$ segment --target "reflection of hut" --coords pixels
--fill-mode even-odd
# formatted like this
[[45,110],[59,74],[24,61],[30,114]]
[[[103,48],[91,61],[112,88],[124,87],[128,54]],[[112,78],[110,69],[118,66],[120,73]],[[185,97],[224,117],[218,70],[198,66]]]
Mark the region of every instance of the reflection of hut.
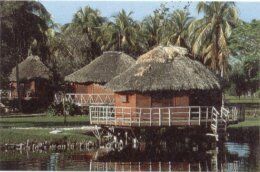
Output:
[[[74,94],[83,96],[75,101],[85,100],[85,102],[89,102],[90,96],[94,94],[97,95],[111,94],[113,99],[113,93],[110,89],[106,89],[102,86],[119,74],[123,72],[133,64],[134,64],[135,60],[131,57],[121,52],[109,51],[111,52],[104,52],[102,56],[97,57],[94,61],[75,72],[65,77],[65,81],[70,82],[73,89]],[[105,99],[101,97],[96,99],[98,101],[97,99]],[[69,96],[73,94],[68,93]],[[79,104],[83,104],[80,101]],[[97,103],[99,102],[94,102]]]
[[221,87],[219,79],[209,70],[199,62],[189,58],[187,54],[187,50],[181,47],[171,46],[164,47],[159,46],[139,57],[135,64],[127,70],[114,78],[105,86],[115,92],[115,102],[114,107],[91,107],[91,124],[104,124],[124,126],[160,126],[193,125],[210,124],[210,116],[212,106],[219,108],[221,105]]
[[[49,80],[50,79],[52,75],[50,71],[45,64],[44,65],[38,56],[29,56],[23,61],[19,64],[18,65],[18,71],[20,87],[21,98],[24,99],[28,99],[35,98],[43,100],[47,100],[52,97],[51,92]],[[18,97],[17,92],[17,84],[16,67],[14,67],[9,77],[11,84],[11,98],[16,98]]]
[[117,93],[115,99],[116,103],[115,106],[146,107],[160,107],[183,106],[220,106],[221,100],[220,84],[218,78],[202,64],[187,57],[186,49],[179,47],[170,46],[168,47],[163,47],[159,46],[139,57],[135,65],[130,68],[125,72],[111,80],[106,86]]

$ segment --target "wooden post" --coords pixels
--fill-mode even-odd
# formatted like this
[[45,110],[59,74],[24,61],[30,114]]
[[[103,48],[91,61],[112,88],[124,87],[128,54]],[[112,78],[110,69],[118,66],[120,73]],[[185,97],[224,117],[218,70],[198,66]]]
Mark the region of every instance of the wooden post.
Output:
[[124,125],[125,121],[125,115],[123,107],[121,113],[122,111],[122,118],[123,116],[122,121],[122,125]]
[[108,107],[106,107],[106,124],[107,126],[108,114]]
[[152,124],[152,109],[150,107],[150,127]]
[[90,124],[92,124],[92,106],[89,107],[89,112],[90,114],[89,113],[90,117]]
[[130,108],[130,126],[132,126],[132,108]]
[[207,128],[208,120],[208,108],[210,107],[207,107],[206,110],[206,126]]
[[65,101],[65,95],[63,92],[62,96],[62,100],[63,110],[64,120],[64,124],[66,124],[67,123],[66,116]]
[[191,121],[191,107],[189,105],[189,117],[188,122],[189,126],[191,123],[190,119]]
[[139,118],[139,126],[141,126],[141,112],[142,114],[141,109],[140,107]]
[[199,125],[201,125],[201,106],[199,106]]
[[159,126],[161,126],[161,108],[159,108]]
[[170,108],[168,108],[168,112],[169,118],[168,116],[169,120],[169,126],[171,126],[171,113]]

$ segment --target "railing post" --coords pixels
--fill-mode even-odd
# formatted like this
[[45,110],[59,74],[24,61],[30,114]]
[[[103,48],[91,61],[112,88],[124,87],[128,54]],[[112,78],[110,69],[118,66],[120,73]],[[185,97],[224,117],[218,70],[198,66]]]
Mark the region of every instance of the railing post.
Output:
[[191,107],[189,105],[189,115],[188,124],[191,125]]
[[[100,111],[99,109],[97,115],[98,113],[98,125],[99,123],[100,118],[99,120],[100,117]],[[101,109],[101,108],[100,107],[100,109]]]
[[168,116],[169,122],[169,126],[171,126],[171,113],[170,108],[168,108],[168,112],[169,118]]
[[121,113],[122,111],[122,118],[123,116],[122,121],[122,125],[124,125],[125,121],[125,115],[123,107]]
[[159,126],[161,126],[161,108],[159,108]]
[[116,120],[117,122],[117,112],[116,114],[117,108],[115,107],[114,111],[115,115],[114,113],[115,125],[117,124]]
[[210,107],[206,107],[206,126],[207,128],[208,120],[208,108]]
[[132,108],[130,108],[130,126],[132,126]]
[[80,103],[82,106],[83,102],[83,95],[80,95]]
[[152,124],[152,109],[150,107],[150,127]]
[[92,107],[90,105],[89,109],[90,117],[90,124],[92,124]]
[[108,114],[108,107],[106,107],[106,124],[107,126]]
[[201,125],[201,106],[199,106],[199,125]]
[[140,107],[139,118],[139,126],[141,126],[141,112],[142,114],[141,109]]

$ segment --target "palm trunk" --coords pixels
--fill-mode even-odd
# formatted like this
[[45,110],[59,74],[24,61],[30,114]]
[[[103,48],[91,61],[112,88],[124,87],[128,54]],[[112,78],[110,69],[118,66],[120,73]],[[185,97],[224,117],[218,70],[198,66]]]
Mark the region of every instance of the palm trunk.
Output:
[[[221,78],[224,78],[224,64],[222,64],[221,69]],[[225,96],[223,90],[222,92],[222,105],[224,108],[224,102]]]

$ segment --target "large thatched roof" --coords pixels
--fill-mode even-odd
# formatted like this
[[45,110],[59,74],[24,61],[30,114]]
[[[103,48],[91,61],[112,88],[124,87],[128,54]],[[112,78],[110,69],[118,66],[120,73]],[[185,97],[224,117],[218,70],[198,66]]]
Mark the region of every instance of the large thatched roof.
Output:
[[169,46],[165,47],[159,46],[140,56],[136,62],[136,64],[131,67],[126,71],[112,79],[112,80],[105,85],[116,92],[133,91],[143,92],[156,91],[169,91],[192,90],[200,90],[221,89],[220,79],[216,76],[202,64],[200,62],[190,59],[187,55],[187,49],[175,46]]
[[127,54],[120,52],[112,51],[108,51],[110,52],[104,52],[104,53],[89,64],[69,75],[65,77],[65,81],[71,82],[82,83],[87,83],[92,82],[101,84],[106,83],[119,74],[123,72],[127,69],[132,65],[134,64],[135,60]]
[[[25,60],[18,64],[19,74],[19,80],[23,81],[24,80],[29,80],[39,78],[45,79],[49,80],[52,75],[52,74],[45,64],[42,62],[38,56],[34,56],[30,55],[32,56],[28,56]],[[9,77],[9,80],[12,81],[16,81],[16,67],[14,67]]]

